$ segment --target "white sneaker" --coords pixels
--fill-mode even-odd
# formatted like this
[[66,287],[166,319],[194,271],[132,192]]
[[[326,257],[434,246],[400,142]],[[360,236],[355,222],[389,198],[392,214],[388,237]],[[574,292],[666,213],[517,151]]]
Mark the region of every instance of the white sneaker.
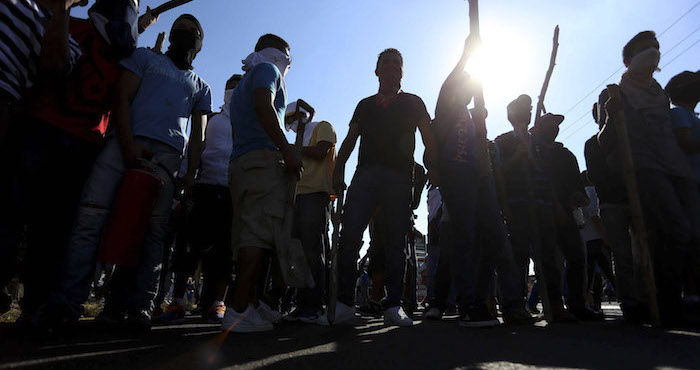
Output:
[[232,307],[227,307],[222,323],[222,328],[224,331],[228,331],[240,333],[255,332],[270,331],[274,329],[272,323],[262,318],[258,312],[253,306],[249,304],[245,311],[241,313],[236,312]]
[[384,310],[383,316],[385,325],[394,326],[400,326],[404,327],[413,326],[413,320],[405,314],[404,309],[400,306],[395,306]]
[[430,320],[439,320],[442,318],[443,314],[441,310],[436,307],[434,307],[429,309],[427,313],[425,315],[425,319]]
[[259,305],[256,309],[260,316],[265,320],[271,323],[277,323],[282,320],[283,315],[279,312],[274,310],[268,305],[262,301],[259,301]]
[[[333,324],[335,325],[340,324],[349,324],[356,319],[356,308],[345,304],[341,302],[337,302],[336,305],[335,316]],[[319,317],[318,322],[316,322],[320,325],[329,325],[327,314],[327,308],[323,315]]]

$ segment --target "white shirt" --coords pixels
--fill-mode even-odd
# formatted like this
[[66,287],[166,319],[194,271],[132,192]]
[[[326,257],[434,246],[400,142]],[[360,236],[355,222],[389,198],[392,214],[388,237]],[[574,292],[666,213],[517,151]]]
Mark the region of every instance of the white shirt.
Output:
[[585,190],[590,200],[589,205],[581,208],[582,210],[585,222],[583,227],[580,231],[581,238],[583,239],[584,243],[594,240],[601,239],[601,235],[595,226],[591,223],[591,218],[600,215],[599,202],[594,186],[586,186]]
[[212,117],[206,125],[204,146],[201,158],[200,173],[199,183],[215,185],[228,186],[228,170],[230,157],[233,145],[232,136],[232,129],[229,116],[223,113],[221,113]]

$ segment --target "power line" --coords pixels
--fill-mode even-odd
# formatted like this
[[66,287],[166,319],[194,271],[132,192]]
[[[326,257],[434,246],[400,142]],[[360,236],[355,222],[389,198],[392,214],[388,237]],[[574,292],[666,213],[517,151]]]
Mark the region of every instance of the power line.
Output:
[[[680,45],[689,38],[700,30],[700,26],[684,38],[678,42],[662,55],[666,55]],[[700,39],[699,39],[685,49],[671,60],[660,68],[663,69],[689,50],[694,46],[700,42]],[[561,132],[561,133],[565,132],[574,127],[577,122],[590,113],[591,112],[587,112],[579,118],[568,125]],[[611,76],[602,83],[595,88],[593,92],[597,91],[597,89],[607,82]],[[587,95],[584,99],[589,96],[592,92]]]
[[567,140],[571,137],[573,136],[581,130],[586,127],[591,123],[594,122],[593,118],[592,118],[586,122],[586,123],[582,125],[576,130],[572,132],[572,133],[562,140],[561,141],[563,142]]
[[697,44],[700,43],[700,39],[697,40],[687,48],[685,49],[675,57],[668,62],[663,66],[661,67],[662,69],[669,65],[670,64],[686,52],[690,50],[692,48]]
[[[621,70],[622,70],[624,66],[622,66],[605,79],[597,86],[564,113],[565,116],[580,104],[586,100],[589,96],[595,92],[611,78]],[[658,37],[662,36],[682,19],[695,9],[696,7],[700,6],[700,1],[699,1],[684,13],[658,35]],[[697,28],[691,35],[696,32],[697,32]],[[672,47],[669,51],[673,49]]]

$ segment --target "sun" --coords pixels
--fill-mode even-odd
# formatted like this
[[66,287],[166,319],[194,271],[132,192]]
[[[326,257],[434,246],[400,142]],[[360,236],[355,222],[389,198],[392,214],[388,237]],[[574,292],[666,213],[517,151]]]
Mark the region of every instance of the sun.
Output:
[[512,98],[514,91],[524,91],[530,89],[533,82],[539,79],[540,72],[534,64],[536,50],[531,43],[523,33],[499,25],[482,29],[482,42],[480,47],[471,57],[467,63],[465,70],[474,78],[478,79],[483,85],[486,98],[501,100],[501,98]]

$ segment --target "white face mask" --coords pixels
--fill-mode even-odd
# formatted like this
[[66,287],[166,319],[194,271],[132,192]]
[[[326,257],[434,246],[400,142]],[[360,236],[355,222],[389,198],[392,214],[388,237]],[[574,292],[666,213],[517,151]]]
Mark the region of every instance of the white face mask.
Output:
[[631,73],[635,74],[639,74],[650,75],[655,71],[659,71],[658,66],[660,59],[661,55],[659,50],[653,47],[651,47],[639,53],[632,58],[628,69]]
[[231,101],[232,94],[234,90],[232,89],[227,89],[229,90],[225,90],[224,99],[224,104],[225,106],[229,106]]
[[284,78],[289,70],[291,63],[291,57],[286,53],[274,48],[266,48],[257,52],[251,53],[246,59],[242,61],[244,65],[242,69],[247,72],[257,65],[263,62],[268,62],[273,64],[277,67]]

